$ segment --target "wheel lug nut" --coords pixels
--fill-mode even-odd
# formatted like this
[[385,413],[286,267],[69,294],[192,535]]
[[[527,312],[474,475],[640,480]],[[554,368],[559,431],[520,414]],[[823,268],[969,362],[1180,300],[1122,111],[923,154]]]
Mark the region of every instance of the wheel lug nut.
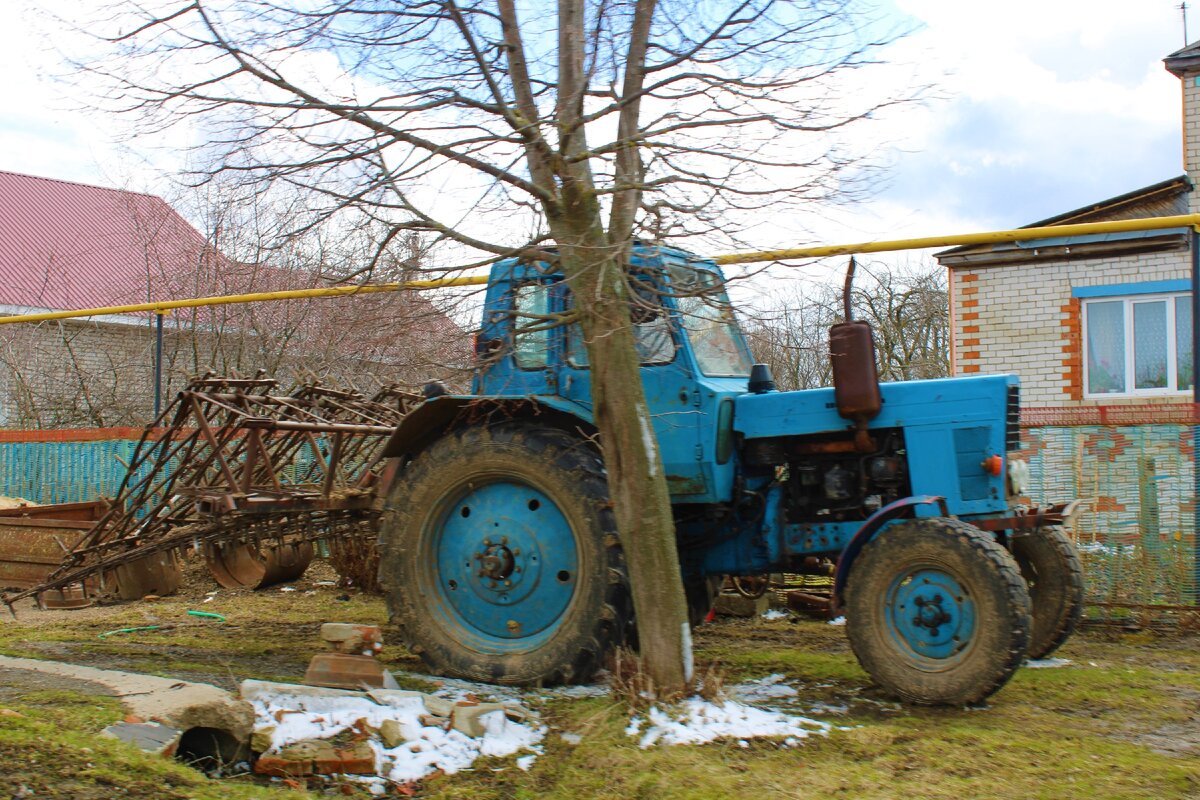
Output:
[[502,536],[500,540],[500,544],[505,546],[508,542],[508,540],[506,536]]
[[914,600],[915,605],[919,608],[925,605],[926,601],[923,596],[917,596]]
[[520,556],[522,551],[518,548],[514,549],[513,548],[512,555],[515,556]]
[[932,601],[934,604],[941,605],[943,601],[942,595],[933,595]]
[[492,543],[490,539],[491,538],[486,538],[482,541],[485,547],[490,547]]
[[511,580],[505,580],[504,582],[504,586],[506,587],[510,587],[513,585],[512,584]]

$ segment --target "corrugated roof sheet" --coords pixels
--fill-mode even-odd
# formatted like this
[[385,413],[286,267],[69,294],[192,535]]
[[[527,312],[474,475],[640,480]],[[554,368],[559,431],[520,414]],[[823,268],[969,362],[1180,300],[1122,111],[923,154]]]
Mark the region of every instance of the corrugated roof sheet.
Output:
[[8,172],[0,170],[0,305],[52,309],[72,309],[166,299],[171,290],[158,279],[192,272],[205,251],[205,238],[158,196]]

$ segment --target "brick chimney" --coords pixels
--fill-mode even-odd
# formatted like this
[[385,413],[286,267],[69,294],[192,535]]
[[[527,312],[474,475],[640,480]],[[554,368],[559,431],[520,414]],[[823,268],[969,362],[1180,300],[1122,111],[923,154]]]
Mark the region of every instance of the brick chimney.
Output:
[[[1167,56],[1164,60],[1165,68],[1181,80],[1182,90],[1182,110],[1183,126],[1182,135],[1184,168],[1194,187],[1200,187],[1200,42],[1196,42]],[[1189,212],[1200,213],[1200,191],[1194,189],[1189,195]]]

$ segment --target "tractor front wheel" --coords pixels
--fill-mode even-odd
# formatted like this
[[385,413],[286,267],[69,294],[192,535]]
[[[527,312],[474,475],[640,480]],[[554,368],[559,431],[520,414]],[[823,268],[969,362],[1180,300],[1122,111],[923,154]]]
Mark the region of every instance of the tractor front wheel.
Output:
[[990,535],[956,519],[911,519],[888,527],[865,547],[852,567],[846,589],[847,634],[858,660],[880,687],[903,700],[916,703],[962,705],[980,701],[1002,687],[1024,660],[1030,633],[1030,601],[1026,586],[1011,555]]
[[536,685],[588,680],[610,650],[626,642],[633,614],[627,575],[600,459],[587,443],[560,430],[521,422],[509,422],[487,427],[473,426],[447,433],[407,464],[392,485],[380,529],[380,577],[392,618],[407,646],[438,674],[503,684]]

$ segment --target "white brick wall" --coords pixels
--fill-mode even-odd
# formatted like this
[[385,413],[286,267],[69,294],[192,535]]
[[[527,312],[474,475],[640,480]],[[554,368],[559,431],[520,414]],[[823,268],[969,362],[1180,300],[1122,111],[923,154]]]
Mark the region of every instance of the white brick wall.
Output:
[[[1040,406],[1073,405],[1068,361],[1073,354],[1063,349],[1071,345],[1069,322],[1073,312],[1061,310],[1070,302],[1072,287],[1170,280],[1190,277],[1190,258],[1187,251],[1127,256],[1105,260],[1072,261],[956,269],[954,331],[956,346],[956,374],[1015,372],[1021,377],[1023,404]],[[978,305],[964,307],[964,301],[977,300]],[[1131,402],[1144,403],[1154,401],[1139,397]],[[963,293],[973,287],[978,287],[975,293]],[[1106,397],[1104,404],[1119,402]],[[976,313],[976,319],[963,318]],[[1085,400],[1082,405],[1096,404]]]

